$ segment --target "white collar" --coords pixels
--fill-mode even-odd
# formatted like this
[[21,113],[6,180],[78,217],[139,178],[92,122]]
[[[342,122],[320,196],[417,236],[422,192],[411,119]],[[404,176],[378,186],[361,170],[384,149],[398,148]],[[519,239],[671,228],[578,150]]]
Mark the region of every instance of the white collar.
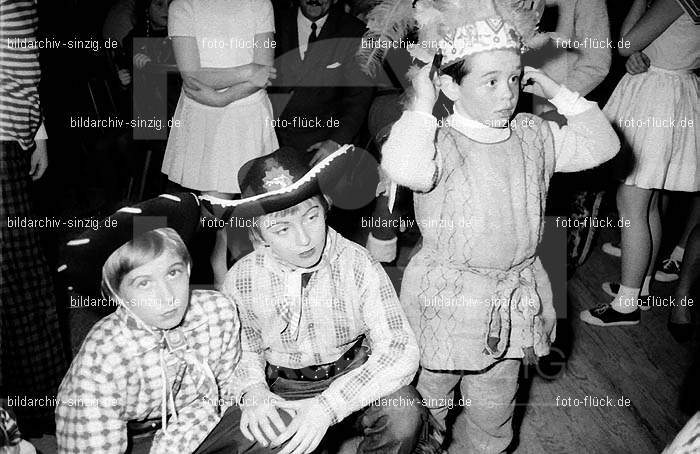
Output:
[[309,30],[309,34],[311,29],[311,24],[314,23],[317,25],[317,37],[330,14],[330,11],[320,18],[313,21],[304,16],[300,8],[298,8],[297,21],[299,28],[304,27],[305,30]]
[[493,128],[471,118],[464,113],[458,111],[456,105],[453,114],[448,117],[447,121],[450,126],[471,139],[478,142],[485,143],[497,143],[507,140],[511,134],[510,126],[505,128]]

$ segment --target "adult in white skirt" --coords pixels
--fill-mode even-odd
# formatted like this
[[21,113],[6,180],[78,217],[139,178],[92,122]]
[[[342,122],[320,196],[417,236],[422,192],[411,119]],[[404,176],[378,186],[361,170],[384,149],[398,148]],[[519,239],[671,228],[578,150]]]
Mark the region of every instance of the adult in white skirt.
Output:
[[[175,0],[170,4],[168,26],[178,67],[183,77],[184,86],[175,112],[162,167],[169,180],[189,189],[227,199],[231,199],[241,192],[237,180],[238,171],[244,163],[254,158],[271,153],[278,145],[272,122],[272,108],[265,89],[276,74],[273,64],[274,56],[274,14],[270,0]],[[226,258],[227,230],[223,228],[219,233],[212,257],[215,285],[220,285],[227,270]]]
[[[603,110],[623,136],[631,151],[633,161],[618,190],[617,203],[620,215],[630,224],[621,229],[621,281],[620,285],[607,283],[603,287],[612,287],[613,301],[581,313],[582,320],[593,325],[604,326],[634,325],[640,322],[640,310],[650,307],[640,302],[639,295],[649,295],[649,285],[661,238],[661,227],[658,198],[661,190],[693,192],[700,191],[700,147],[698,131],[700,116],[700,78],[692,72],[700,68],[700,28],[683,8],[681,0],[655,0],[647,10],[646,0],[635,0],[623,24],[621,36],[630,45],[617,48],[620,54],[628,57],[627,72],[617,86]],[[684,314],[671,314],[679,318]]]

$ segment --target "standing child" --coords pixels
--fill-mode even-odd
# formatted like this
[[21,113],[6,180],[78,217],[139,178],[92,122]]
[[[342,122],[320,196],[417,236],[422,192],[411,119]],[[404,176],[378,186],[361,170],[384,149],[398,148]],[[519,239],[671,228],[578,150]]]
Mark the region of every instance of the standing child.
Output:
[[[424,242],[405,270],[400,299],[419,341],[422,368],[416,386],[443,430],[455,387],[459,385],[466,404],[455,424],[450,452],[501,453],[512,440],[512,419],[521,358],[527,364],[548,353],[556,322],[549,279],[536,253],[542,234],[546,196],[550,177],[557,171],[578,171],[596,166],[615,155],[620,145],[602,110],[533,68],[520,66],[523,46],[543,40],[535,34],[536,10],[507,1],[491,0],[448,4],[419,0],[415,8],[420,42],[434,45],[414,49],[414,55],[426,62],[434,61],[436,47],[442,55],[441,76],[429,79],[430,64],[412,73],[414,94],[407,109],[393,127],[382,151],[382,167],[393,181],[414,190],[415,211]],[[562,127],[529,114],[520,114],[510,121],[519,97],[521,83],[534,83],[567,120],[569,125]],[[455,102],[454,113],[439,127],[432,111],[439,89]]]
[[[640,310],[651,309],[647,302],[653,273],[662,238],[662,228],[658,198],[662,191],[700,192],[700,136],[697,129],[700,116],[700,78],[692,72],[700,67],[700,27],[681,7],[682,2],[674,0],[655,0],[647,12],[645,0],[635,0],[623,24],[621,36],[630,45],[618,48],[620,55],[629,56],[626,73],[615,89],[604,109],[607,116],[620,131],[631,150],[632,166],[616,193],[620,216],[630,221],[629,226],[621,229],[621,284],[605,282],[603,289],[612,296],[613,300],[581,313],[581,320],[596,326],[634,325],[640,323]],[[676,247],[660,272],[679,273],[677,266],[683,259],[683,248]],[[672,322],[689,323],[690,314],[685,308],[678,306],[672,309]],[[690,219],[682,238],[688,239],[692,225]],[[640,305],[640,298],[646,302]]]
[[[162,170],[174,182],[184,187],[230,199],[240,192],[236,176],[241,165],[249,160],[272,152],[278,145],[272,122],[272,107],[264,89],[275,76],[275,70],[272,66],[274,58],[274,17],[270,0],[176,0],[170,5],[168,26],[178,67],[183,77],[184,87],[173,119],[179,122],[170,132]],[[220,285],[226,272],[226,230],[222,230],[218,235],[212,261],[216,285]]]

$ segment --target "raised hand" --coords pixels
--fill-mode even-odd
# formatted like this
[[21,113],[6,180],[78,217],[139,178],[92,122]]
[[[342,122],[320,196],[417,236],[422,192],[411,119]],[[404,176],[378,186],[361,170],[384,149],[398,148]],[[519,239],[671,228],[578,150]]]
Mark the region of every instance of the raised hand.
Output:
[[529,93],[536,93],[535,86],[538,86],[545,98],[550,99],[554,98],[558,92],[561,86],[553,80],[546,74],[540,70],[529,66],[525,66],[521,83],[523,91]]

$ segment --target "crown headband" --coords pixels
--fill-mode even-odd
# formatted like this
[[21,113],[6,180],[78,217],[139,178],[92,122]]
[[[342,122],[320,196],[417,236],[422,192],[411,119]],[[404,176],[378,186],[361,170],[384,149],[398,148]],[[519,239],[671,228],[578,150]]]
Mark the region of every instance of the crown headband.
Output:
[[367,74],[374,75],[378,66],[382,63],[386,50],[403,41],[412,30],[417,30],[418,43],[405,45],[413,57],[425,63],[431,62],[438,51],[443,54],[442,67],[447,66],[476,53],[502,49],[514,49],[519,52],[543,46],[551,37],[538,32],[537,25],[544,9],[544,0],[417,0],[413,3],[409,0],[380,0],[368,15],[368,30],[362,40],[374,44],[370,46],[363,45],[358,53],[360,64]]

